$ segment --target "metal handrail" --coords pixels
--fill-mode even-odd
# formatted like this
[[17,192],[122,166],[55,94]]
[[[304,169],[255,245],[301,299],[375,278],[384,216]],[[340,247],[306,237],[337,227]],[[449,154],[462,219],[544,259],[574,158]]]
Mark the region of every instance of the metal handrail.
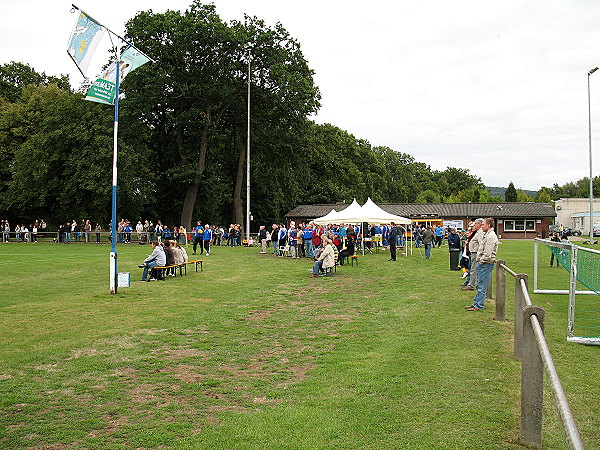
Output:
[[507,272],[514,277],[518,276],[517,275],[517,273],[513,271],[507,266],[504,264],[500,264],[500,267],[504,269]]
[[572,449],[585,449],[571,410],[564,390],[561,383],[541,326],[536,316],[532,314],[531,321],[538,348],[547,374],[549,378],[549,382],[555,397],[556,404],[563,426],[566,436],[568,446]]
[[531,306],[532,302],[528,292],[528,289],[524,279],[522,278],[518,281],[520,281],[521,290],[527,306]]
[[[543,365],[549,378],[550,385],[552,390],[559,415],[565,432],[567,444],[571,449],[583,449],[585,448],[583,443],[555,366],[539,319],[536,314],[532,314],[530,320],[540,357]],[[532,306],[532,302],[528,292],[527,281],[527,276],[523,274],[518,274],[512,270],[502,262],[499,261],[498,267],[519,280],[514,289],[520,289],[522,296],[522,301],[524,308]],[[515,320],[515,347],[522,345],[522,330],[519,330],[518,323],[523,324],[523,320]],[[515,348],[515,356],[521,357],[521,349]],[[519,312],[515,310],[516,318],[521,319]],[[505,293],[501,293],[503,300],[505,297]],[[515,300],[519,296],[515,292]],[[540,443],[541,441],[541,428],[540,430]]]

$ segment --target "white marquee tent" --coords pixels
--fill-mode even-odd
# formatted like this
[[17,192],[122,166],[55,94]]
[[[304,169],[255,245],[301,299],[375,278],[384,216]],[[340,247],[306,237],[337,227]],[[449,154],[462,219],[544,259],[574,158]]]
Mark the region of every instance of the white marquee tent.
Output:
[[[388,213],[378,206],[369,198],[367,202],[361,207],[354,198],[352,204],[342,211],[337,212],[333,210],[326,215],[318,218],[313,221],[317,225],[338,224],[361,224],[361,229],[363,223],[380,224],[388,224],[392,222],[399,224],[409,225],[412,223],[411,219],[395,215]],[[412,253],[412,240],[411,242],[411,255]],[[363,247],[363,255],[364,253],[364,245]]]
[[363,223],[380,224],[387,224],[394,222],[397,224],[405,224],[407,225],[412,223],[411,219],[391,214],[385,211],[374,203],[369,197],[367,202],[361,207],[354,198],[352,204],[342,211],[337,212],[333,209],[326,215],[318,218],[313,221],[316,224],[321,225],[346,223],[347,224]]

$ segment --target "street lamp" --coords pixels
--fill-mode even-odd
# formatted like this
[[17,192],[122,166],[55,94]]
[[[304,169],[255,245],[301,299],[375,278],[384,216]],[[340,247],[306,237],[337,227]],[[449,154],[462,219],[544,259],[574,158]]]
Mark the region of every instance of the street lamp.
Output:
[[588,119],[589,141],[589,207],[590,229],[590,244],[594,243],[593,238],[593,189],[592,166],[592,147],[591,124],[591,111],[590,88],[590,76],[600,68],[596,67],[588,71],[587,81],[588,97]]
[[247,147],[246,164],[247,162],[246,173],[247,176],[246,181],[246,238],[249,246],[250,240],[250,224],[251,220],[250,203],[250,100],[251,78],[251,64],[252,56],[250,51],[250,47],[248,47],[248,66],[247,89]]

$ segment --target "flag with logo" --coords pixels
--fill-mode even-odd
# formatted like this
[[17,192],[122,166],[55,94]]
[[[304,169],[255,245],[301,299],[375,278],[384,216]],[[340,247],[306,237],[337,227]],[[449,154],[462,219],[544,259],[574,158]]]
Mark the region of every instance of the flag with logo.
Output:
[[[116,92],[116,80],[117,62],[115,61],[110,64],[91,86],[85,98],[87,100],[105,104],[114,104]],[[127,75],[131,72],[151,60],[133,46],[128,46],[123,52],[119,59],[119,81],[122,82]]]
[[81,11],[73,29],[68,45],[67,52],[75,63],[84,77],[93,54],[105,31],[104,27],[82,11]]

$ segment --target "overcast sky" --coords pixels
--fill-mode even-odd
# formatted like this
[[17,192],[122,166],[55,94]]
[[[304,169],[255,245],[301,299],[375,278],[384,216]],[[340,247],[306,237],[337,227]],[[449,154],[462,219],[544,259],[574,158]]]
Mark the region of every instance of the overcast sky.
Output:
[[[449,0],[402,1],[306,0],[299,2],[276,0],[216,0],[217,11],[224,20],[243,19],[243,13],[258,17],[272,25],[280,21],[300,43],[322,94],[322,107],[315,120],[320,123],[331,123],[376,146],[386,146],[408,154],[440,171],[449,166],[467,168],[489,186],[506,186],[512,180],[517,188],[537,190],[541,186],[574,181],[589,175],[587,85],[587,70],[600,65],[600,0],[504,0],[500,2]],[[83,79],[66,53],[66,45],[77,15],[70,13],[71,3],[52,0],[0,0],[0,64],[18,60],[50,75],[68,74],[75,86]],[[191,1],[174,0],[81,0],[74,3],[116,33],[122,34],[125,22],[141,10],[186,10]],[[600,70],[591,77],[592,131],[596,177],[600,166]]]

